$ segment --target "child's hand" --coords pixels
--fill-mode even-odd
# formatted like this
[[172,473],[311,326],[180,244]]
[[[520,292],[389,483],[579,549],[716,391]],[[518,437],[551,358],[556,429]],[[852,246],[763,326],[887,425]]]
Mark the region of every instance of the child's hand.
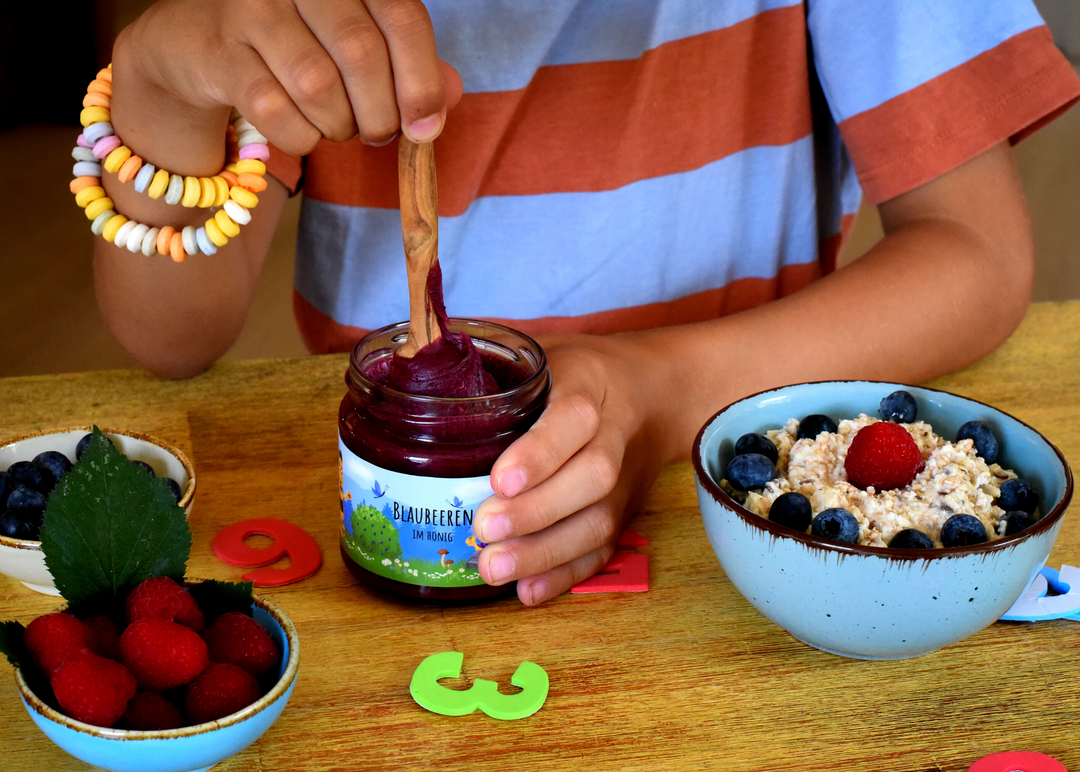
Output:
[[664,426],[664,396],[671,394],[665,360],[633,337],[599,337],[582,335],[543,340],[554,382],[547,406],[537,423],[503,453],[494,466],[491,478],[496,494],[479,506],[474,526],[478,539],[490,543],[480,554],[480,572],[487,583],[498,585],[517,579],[519,599],[527,605],[535,605],[564,592],[601,569],[614,553],[616,541],[634,506],[653,483],[662,465],[679,456]]
[[434,34],[427,11],[420,0],[161,0],[121,33],[114,52],[114,83],[138,90],[143,109],[155,113],[155,103],[186,113],[169,119],[199,125],[200,120],[234,106],[272,142],[293,155],[311,151],[323,137],[340,142],[357,135],[368,144],[385,144],[401,130],[416,141],[431,141],[441,130],[446,112],[461,96],[461,81],[455,70],[437,58]]

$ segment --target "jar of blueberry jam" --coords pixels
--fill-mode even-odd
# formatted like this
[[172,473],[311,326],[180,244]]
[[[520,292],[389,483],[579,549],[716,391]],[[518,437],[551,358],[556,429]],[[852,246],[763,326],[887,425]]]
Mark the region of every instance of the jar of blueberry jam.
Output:
[[512,583],[498,587],[486,585],[478,573],[478,555],[486,545],[476,539],[472,525],[477,506],[493,493],[488,477],[495,459],[533,424],[542,412],[550,386],[546,355],[530,337],[495,323],[452,319],[448,328],[452,335],[466,334],[479,353],[484,370],[494,378],[495,390],[478,397],[422,396],[385,385],[395,350],[407,340],[408,323],[400,323],[368,334],[353,349],[345,379],[348,389],[339,409],[339,467],[341,510],[340,550],[346,566],[362,583],[398,598],[446,604],[470,603],[497,598],[515,591]]

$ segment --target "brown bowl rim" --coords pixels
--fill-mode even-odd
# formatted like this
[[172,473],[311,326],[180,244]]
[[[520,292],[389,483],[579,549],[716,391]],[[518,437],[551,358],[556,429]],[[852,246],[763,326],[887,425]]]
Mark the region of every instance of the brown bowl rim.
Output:
[[[161,448],[178,459],[189,476],[189,482],[180,499],[177,503],[186,511],[191,502],[195,492],[196,480],[194,465],[185,453],[178,447],[147,433],[109,428],[98,427],[104,434],[117,434],[151,443]],[[79,431],[90,432],[94,426],[73,426],[62,428],[37,431],[2,440],[0,448],[19,442],[49,435]],[[41,540],[22,540],[0,534],[0,545],[31,551],[42,551]]]
[[[46,719],[64,726],[72,730],[109,740],[164,740],[204,734],[222,728],[240,723],[261,712],[279,699],[291,685],[298,674],[300,650],[297,631],[289,617],[277,606],[262,596],[253,595],[253,604],[264,610],[280,625],[289,644],[289,657],[284,670],[279,678],[267,693],[241,710],[217,720],[168,730],[130,730],[92,725],[74,719],[61,713],[47,704],[31,690],[25,679],[21,668],[15,668],[16,685],[29,707]],[[62,611],[68,607],[64,604],[53,611]],[[197,583],[203,580],[188,580],[186,584]]]
[[[692,460],[697,480],[712,497],[747,523],[773,536],[792,539],[810,547],[846,555],[872,556],[910,561],[961,557],[974,554],[987,554],[1009,548],[1052,527],[1065,513],[1073,494],[1073,476],[1069,464],[1058,447],[1038,430],[1007,412],[976,399],[940,389],[892,382],[860,379],[811,381],[770,388],[743,397],[730,403],[710,416],[698,431],[692,447]],[[905,549],[840,543],[809,533],[802,533],[773,522],[750,511],[721,489],[704,468],[701,457],[701,445],[706,429],[723,413],[738,404],[781,390],[801,386],[834,384],[841,385],[855,383],[918,389],[941,394],[980,405],[1011,420],[1035,433],[1057,456],[1065,476],[1065,489],[1058,504],[1033,525],[1016,534],[980,544],[960,547],[921,549]]]

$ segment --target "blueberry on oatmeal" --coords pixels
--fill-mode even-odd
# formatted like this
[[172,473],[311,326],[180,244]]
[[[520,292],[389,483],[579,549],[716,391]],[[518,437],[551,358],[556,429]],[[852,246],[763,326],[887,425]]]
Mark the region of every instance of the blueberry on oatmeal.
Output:
[[855,543],[859,540],[860,530],[859,523],[852,513],[842,508],[829,508],[818,514],[813,520],[811,526],[811,531],[814,535],[845,543]]
[[934,546],[933,541],[926,534],[919,530],[914,528],[905,528],[897,533],[888,544],[889,548],[906,549],[932,549]]
[[828,416],[821,414],[813,414],[805,417],[799,424],[796,437],[799,439],[808,438],[813,440],[822,432],[836,433],[838,429],[836,422]]
[[956,514],[946,520],[941,529],[941,539],[944,547],[955,547],[976,545],[987,541],[987,535],[986,530],[982,522],[974,516],[969,514]]
[[980,420],[972,420],[962,425],[957,434],[957,441],[971,439],[978,454],[988,465],[996,462],[999,450],[999,444],[997,439],[984,421]]
[[775,465],[778,460],[778,451],[775,444],[764,435],[756,433],[748,433],[741,436],[735,443],[735,455],[743,455],[749,453],[757,453],[766,456]]
[[745,491],[760,489],[767,483],[774,478],[776,473],[775,466],[766,456],[756,453],[749,453],[735,456],[728,464],[728,478],[731,484],[736,490]]
[[1034,513],[1039,504],[1039,496],[1028,482],[1020,478],[1014,478],[1005,481],[1000,487],[999,498],[995,501],[996,505],[1007,512],[1014,510],[1021,510],[1030,514]]
[[881,400],[879,407],[879,413],[882,419],[896,423],[915,423],[917,414],[917,405],[914,396],[906,391],[898,390],[891,393]]
[[799,492],[788,492],[779,496],[770,507],[768,515],[768,520],[804,533],[810,525],[813,517],[812,506],[808,498]]
[[1029,527],[1035,523],[1036,519],[1033,514],[1023,510],[1010,510],[1000,519],[1007,524],[1003,536],[1010,536],[1023,530]]

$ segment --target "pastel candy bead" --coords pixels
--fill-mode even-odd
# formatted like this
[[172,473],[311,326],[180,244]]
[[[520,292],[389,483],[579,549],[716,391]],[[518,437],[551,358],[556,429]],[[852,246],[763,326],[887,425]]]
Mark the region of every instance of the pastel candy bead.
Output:
[[170,175],[165,169],[159,169],[154,173],[153,178],[147,188],[147,195],[152,199],[158,199],[164,194],[169,183]]
[[104,226],[101,234],[106,241],[113,243],[120,228],[129,221],[127,218],[120,214],[116,214],[108,220]]
[[170,175],[168,185],[165,194],[165,202],[170,205],[178,204],[181,200],[184,190],[184,179],[177,174]]
[[132,155],[121,165],[117,173],[118,179],[122,184],[132,181],[142,166],[142,159],[136,155]]
[[85,128],[82,133],[82,138],[92,146],[105,137],[114,135],[115,132],[111,123],[107,121],[93,124]]
[[237,143],[238,147],[243,148],[248,146],[257,144],[266,145],[268,141],[266,137],[256,130],[252,129],[237,132]]
[[88,219],[94,220],[103,212],[113,209],[114,203],[111,198],[104,196],[91,201],[85,208],[85,213]]
[[118,172],[121,166],[131,157],[132,153],[130,149],[123,145],[110,152],[105,159],[102,165],[105,170],[110,173],[114,173]]
[[111,64],[99,70],[95,78],[101,80],[111,83],[112,79]]
[[184,188],[182,196],[180,200],[181,205],[188,208],[192,208],[196,206],[201,195],[201,187],[198,177],[188,176],[183,179]]
[[182,232],[175,232],[170,239],[170,249],[169,254],[175,262],[183,262],[187,256],[184,246]]
[[87,89],[88,93],[100,93],[108,96],[112,96],[112,87],[111,82],[99,79],[95,79],[89,84]]
[[100,177],[101,173],[101,164],[96,162],[86,161],[78,161],[73,166],[73,175],[77,177],[85,176]]
[[156,171],[155,167],[151,164],[143,164],[136,175],[134,181],[134,189],[139,193],[145,193]]
[[265,162],[269,159],[270,153],[267,145],[260,143],[250,143],[240,147],[239,154],[239,159],[244,160],[257,160]]
[[220,175],[216,175],[210,178],[215,190],[213,205],[219,207],[229,200],[229,183]]
[[239,175],[247,173],[261,175],[265,174],[266,168],[265,164],[261,161],[256,159],[246,159],[237,162],[233,171]]
[[214,220],[224,235],[230,239],[238,235],[240,231],[240,226],[230,218],[225,210],[220,210],[214,214]]
[[223,169],[219,174],[227,183],[230,189],[238,184],[238,176],[233,172],[227,169]]
[[83,135],[84,134],[79,134],[76,139],[76,143],[78,147],[88,148],[92,148],[93,143],[87,141]]
[[200,188],[200,196],[197,203],[198,208],[208,208],[212,206],[217,194],[213,181],[208,177],[198,177]]
[[160,229],[156,227],[149,229],[143,237],[140,247],[141,252],[148,257],[153,256],[157,251],[156,244]]
[[239,225],[245,225],[249,223],[251,219],[251,215],[249,210],[234,200],[230,199],[224,203],[223,210],[228,214],[229,218]]
[[96,107],[100,107],[108,110],[111,105],[111,97],[100,93],[88,93],[83,97],[82,104],[83,108]]
[[215,219],[211,218],[203,225],[207,236],[216,246],[221,247],[228,243],[228,238],[217,223]]
[[109,154],[122,145],[121,139],[114,134],[112,134],[102,138],[95,143],[93,149],[94,156],[100,160],[106,158]]
[[196,229],[192,226],[187,226],[182,229],[181,234],[183,249],[187,255],[197,255],[199,252],[195,231]]
[[230,124],[238,134],[247,131],[251,131],[255,130],[254,126],[250,122],[250,121],[237,112],[234,112],[233,119]]
[[240,187],[233,187],[230,191],[230,198],[248,209],[254,208],[258,202],[258,198],[255,194]]
[[109,109],[101,106],[84,107],[80,114],[80,122],[83,127],[91,125],[89,124],[111,120],[111,114]]
[[176,230],[171,226],[164,226],[158,231],[156,247],[159,253],[166,256],[170,255],[170,242]]
[[94,163],[98,162],[93,153],[91,148],[76,146],[71,153],[73,159],[77,161],[84,161]]
[[199,247],[202,252],[207,255],[211,255],[215,254],[217,250],[217,246],[211,242],[205,229],[201,227],[196,232],[196,240]]
[[109,220],[116,215],[115,211],[108,209],[98,215],[94,220],[91,226],[92,233],[96,236],[102,235],[104,227]]
[[75,198],[77,205],[84,209],[87,206],[93,201],[106,195],[103,187],[99,186],[92,186],[81,189],[76,195]]
[[238,175],[238,186],[248,191],[255,193],[261,192],[267,188],[267,184],[266,179],[262,175],[250,173],[242,173]]
[[73,194],[77,194],[83,189],[87,187],[99,186],[101,183],[100,178],[95,176],[80,176],[73,179],[69,185],[70,190]]
[[127,239],[129,235],[138,224],[135,220],[128,220],[120,226],[115,235],[113,241],[116,246],[123,248],[127,246]]
[[126,241],[126,246],[129,252],[135,253],[141,251],[143,241],[150,229],[148,225],[141,223],[137,223],[133,229],[128,233]]

